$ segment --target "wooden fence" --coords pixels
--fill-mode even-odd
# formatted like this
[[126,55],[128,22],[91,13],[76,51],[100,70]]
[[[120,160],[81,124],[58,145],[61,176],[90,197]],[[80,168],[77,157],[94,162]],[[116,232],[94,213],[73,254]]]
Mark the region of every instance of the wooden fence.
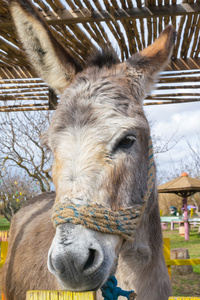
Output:
[[[164,255],[170,278],[171,278],[171,266],[174,265],[178,266],[185,265],[200,265],[200,258],[198,259],[171,259],[170,256],[170,239],[168,238],[164,238],[164,247],[163,252],[164,250]],[[182,299],[181,297],[180,299]],[[197,297],[196,299],[198,299]]]
[[8,241],[9,234],[9,230],[1,230],[0,233],[0,242],[4,241]]

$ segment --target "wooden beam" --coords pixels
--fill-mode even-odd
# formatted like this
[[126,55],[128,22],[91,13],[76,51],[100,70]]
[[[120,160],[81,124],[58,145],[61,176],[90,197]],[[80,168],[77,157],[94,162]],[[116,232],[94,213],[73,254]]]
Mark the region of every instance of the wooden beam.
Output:
[[58,104],[58,98],[54,91],[51,89],[49,89],[49,100],[48,104],[49,106],[49,110],[55,110]]
[[175,71],[182,70],[187,70],[196,69],[200,69],[200,57],[198,58],[191,58],[181,59],[183,58],[175,59],[171,60],[169,65],[167,66],[165,70],[168,71],[172,71],[177,70]]
[[49,109],[48,105],[47,107],[36,107],[20,108],[12,108],[12,107],[8,109],[0,108],[0,112],[12,112],[27,111],[36,111],[49,110]]
[[[41,12],[45,17],[49,25],[56,25],[63,24],[68,25],[80,23],[84,24],[87,23],[101,22],[103,21],[107,22],[115,20],[122,20],[139,19],[157,17],[162,17],[160,16],[168,17],[189,15],[198,14],[200,13],[200,3],[183,3],[179,4],[173,5],[156,6],[142,7],[138,8],[138,7],[123,9],[115,9],[112,15],[106,10],[97,11],[93,11],[93,12],[86,8],[71,10],[57,10],[56,13],[50,11],[46,12]],[[9,22],[0,23],[0,28],[8,28],[14,25],[8,21]]]
[[177,77],[169,77],[169,78],[167,77],[163,78],[165,77],[160,78],[159,83],[172,83],[185,82],[183,83],[188,82],[198,82],[200,81],[200,77],[181,77],[175,76]]
[[163,92],[165,92],[165,90],[173,89],[178,89],[182,90],[189,89],[193,90],[193,89],[197,90],[195,89],[200,89],[200,85],[193,85],[191,82],[191,85],[184,85],[181,83],[183,85],[175,86],[169,86],[171,85],[165,86],[167,85],[163,86],[156,87],[154,88],[155,92],[157,90],[164,90]]
[[158,97],[154,98],[148,97],[144,100],[146,101],[150,101],[149,100],[157,102],[155,101],[164,101],[163,104],[166,102],[169,103],[180,103],[195,102],[199,102],[200,100],[200,98],[194,98],[188,99],[184,98],[186,99],[180,98],[171,98],[165,97],[167,98],[160,98]]
[[[144,102],[143,106],[144,105],[145,106],[156,105],[171,104],[178,104],[183,103],[181,104],[186,103],[195,102],[199,102],[199,100],[197,99],[193,99],[195,100],[178,101],[173,101],[175,100],[171,101],[156,101],[155,99],[155,102]],[[149,99],[145,99],[145,101],[147,100]]]
[[24,104],[18,105],[8,105],[0,106],[0,109],[8,109],[19,108],[23,108],[34,107],[32,108],[36,107],[34,108],[39,107],[43,107],[48,105],[48,103],[42,103],[44,104],[39,103],[36,103],[32,104],[26,104],[22,105]]
[[[200,92],[194,93],[183,93],[179,91],[175,91],[174,93],[170,93],[156,94],[152,94],[151,97],[152,99],[157,98],[161,98],[159,99],[163,98],[164,100],[164,98],[168,99],[170,97],[177,97],[175,96],[183,97],[181,96],[189,97],[196,96],[200,97]],[[149,97],[148,97],[149,99],[151,98]]]
[[36,101],[34,100],[41,101],[48,100],[48,96],[41,96],[39,97],[32,95],[25,97],[15,97],[11,96],[7,95],[9,96],[0,96],[0,101],[18,101],[29,100]]

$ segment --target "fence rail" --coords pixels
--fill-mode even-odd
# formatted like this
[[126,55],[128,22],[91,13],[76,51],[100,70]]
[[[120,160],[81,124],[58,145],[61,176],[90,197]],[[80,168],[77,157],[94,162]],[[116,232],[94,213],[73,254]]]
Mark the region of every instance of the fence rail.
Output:
[[77,292],[59,291],[28,291],[26,294],[26,300],[68,300],[95,300],[96,298],[96,293],[94,292]]
[[198,297],[169,297],[168,300],[200,300],[200,298]]
[[0,243],[1,245],[1,255],[0,268],[2,267],[5,262],[8,248],[8,241],[5,241]]
[[9,234],[9,230],[0,230],[0,242],[4,241],[8,241]]
[[[200,265],[200,258],[198,259],[171,259],[170,256],[170,238],[164,238],[164,246],[163,248],[164,256],[168,270],[168,272],[171,279],[171,266],[174,265],[178,266],[185,265]],[[178,299],[185,299],[183,298],[177,298]],[[187,298],[190,299],[195,299],[195,298]],[[176,298],[172,298],[172,299],[176,299]],[[200,298],[196,298],[197,299],[200,299]]]

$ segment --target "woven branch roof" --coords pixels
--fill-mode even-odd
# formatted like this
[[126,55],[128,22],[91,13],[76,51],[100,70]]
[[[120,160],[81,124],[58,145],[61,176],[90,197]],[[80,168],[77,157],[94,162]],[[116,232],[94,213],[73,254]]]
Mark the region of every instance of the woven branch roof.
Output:
[[[32,0],[50,25],[57,36],[68,49],[74,57],[78,57],[82,62],[89,49],[96,48],[102,44],[111,44],[117,51],[121,60],[125,60],[132,54],[141,50],[152,43],[169,23],[173,25],[177,32],[177,38],[170,63],[166,71],[161,76],[156,90],[146,98],[145,105],[177,103],[196,101],[200,101],[200,0],[183,0],[183,2],[175,0],[145,0],[145,2],[137,0]],[[26,59],[18,41],[11,19],[7,2],[4,0],[0,0],[0,111],[41,110],[53,109],[56,105],[57,99],[54,94],[34,72]]]
[[161,193],[173,193],[178,194],[178,195],[187,197],[197,192],[200,192],[200,180],[193,178],[189,177],[186,173],[181,173],[183,174],[179,177],[175,178],[175,179],[164,184],[159,186],[158,188],[158,192]]

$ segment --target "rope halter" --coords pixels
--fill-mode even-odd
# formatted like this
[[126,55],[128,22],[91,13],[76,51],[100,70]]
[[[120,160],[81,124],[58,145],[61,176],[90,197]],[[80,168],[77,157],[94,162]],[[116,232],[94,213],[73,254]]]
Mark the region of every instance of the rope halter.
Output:
[[114,211],[107,209],[100,205],[95,204],[87,205],[76,205],[72,203],[67,202],[63,203],[58,202],[58,203],[54,205],[53,210],[52,219],[54,227],[56,227],[61,224],[66,223],[80,224],[87,228],[104,233],[108,233],[120,235],[125,239],[130,241],[134,241],[134,234],[137,226],[144,212],[154,187],[155,169],[153,155],[153,147],[151,137],[149,137],[148,144],[149,160],[148,171],[147,186],[147,190],[144,196],[141,204],[134,205],[134,207],[130,209],[125,209]]

